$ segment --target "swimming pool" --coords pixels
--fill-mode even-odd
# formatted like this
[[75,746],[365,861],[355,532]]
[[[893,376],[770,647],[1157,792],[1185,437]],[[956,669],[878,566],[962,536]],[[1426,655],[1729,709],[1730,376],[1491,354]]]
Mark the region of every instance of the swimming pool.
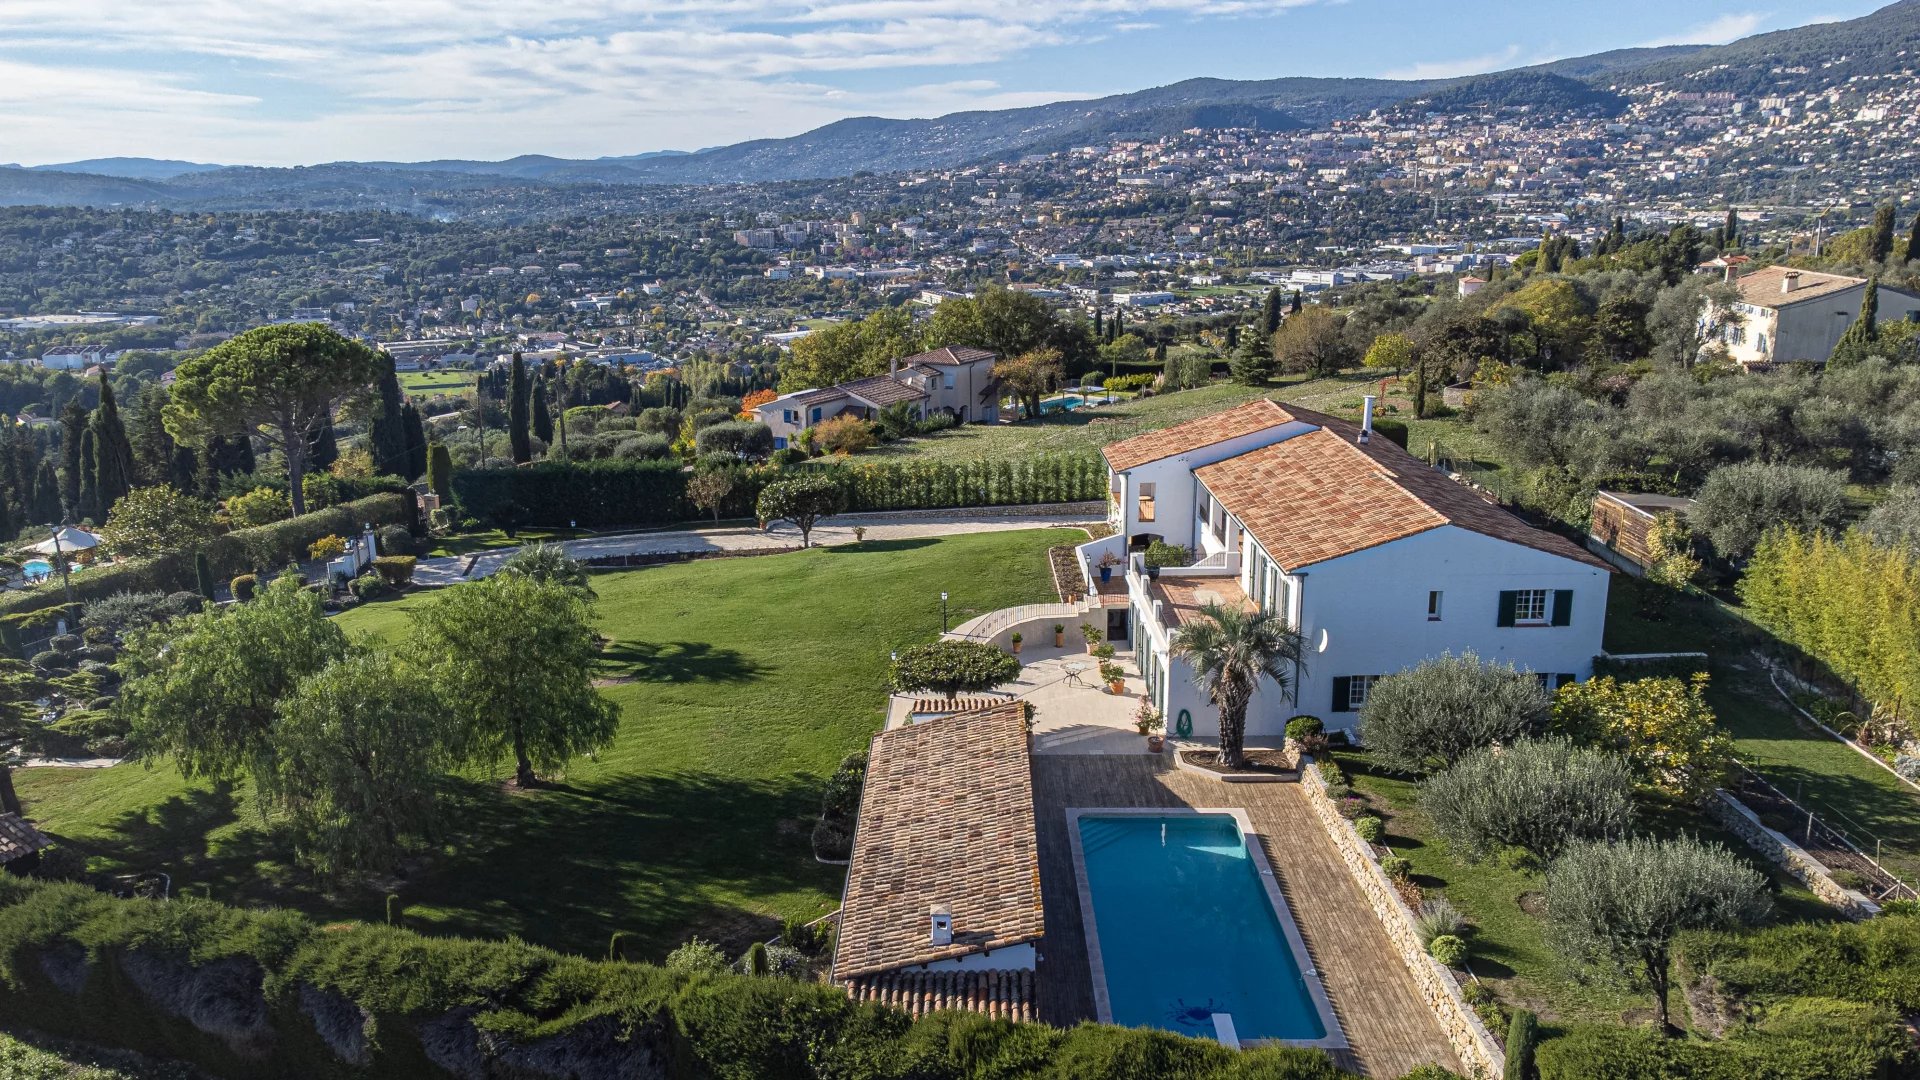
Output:
[[1251,829],[1242,811],[1146,812],[1078,810],[1069,812],[1098,1014],[1101,1022],[1161,1028],[1193,1036],[1216,1038],[1215,1013],[1226,1013],[1239,1040],[1270,1040],[1325,1047],[1346,1047],[1317,975],[1308,967],[1305,948],[1273,880],[1263,852],[1243,839]]
[[22,564],[22,569],[27,581],[37,581],[49,577],[52,571],[52,566],[49,561],[42,559],[32,559]]

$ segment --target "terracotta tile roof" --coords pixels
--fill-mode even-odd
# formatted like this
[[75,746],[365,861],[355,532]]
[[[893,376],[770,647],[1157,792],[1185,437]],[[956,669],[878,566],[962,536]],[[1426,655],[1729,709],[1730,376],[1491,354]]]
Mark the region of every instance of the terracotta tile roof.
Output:
[[943,717],[990,708],[1005,704],[1012,699],[1008,696],[974,696],[957,698],[951,701],[943,697],[912,699],[909,708],[909,715],[916,717]]
[[838,385],[837,389],[863,399],[883,408],[900,402],[922,400],[928,396],[925,391],[887,375],[878,375]]
[[989,350],[964,346],[949,346],[902,358],[898,361],[902,367],[914,365],[950,366],[998,359],[998,354]]
[[1454,526],[1605,569],[1609,566],[1570,539],[1533,527],[1378,435],[1363,447],[1357,444],[1358,424],[1296,408],[1297,418],[1320,429],[1196,470],[1195,474],[1230,513],[1239,518],[1269,555],[1290,571],[1450,524]]
[[1798,270],[1797,286],[1790,292],[1783,292],[1784,277],[1795,268],[1775,265],[1738,277],[1734,284],[1742,301],[1751,305],[1776,308],[1803,301],[1828,296],[1865,283],[1865,279],[1808,270]]
[[1170,626],[1177,628],[1199,617],[1203,609],[1209,604],[1252,611],[1254,604],[1233,576],[1184,577],[1176,576],[1178,572],[1170,569],[1162,572],[1162,576],[1154,582],[1151,592],[1164,603],[1163,612]]
[[50,846],[51,840],[18,815],[13,813],[0,814],[0,864],[5,864],[32,854]]
[[[833,975],[839,981],[1039,940],[1044,932],[1036,842],[1032,784],[1023,702],[1011,701],[992,708],[884,731],[873,740],[843,901]],[[944,904],[952,913],[953,942],[934,946],[930,939],[929,909]]]
[[839,384],[802,393],[796,397],[795,403],[804,406],[846,397],[846,391]]
[[1227,440],[1244,436],[1291,421],[1296,417],[1268,399],[1260,399],[1228,410],[1109,444],[1103,451],[1107,463],[1115,472],[1123,472],[1143,464],[1184,453]]
[[931,972],[888,972],[846,981],[846,990],[857,1001],[873,1002],[900,1009],[915,1017],[942,1010],[962,1010],[984,1014],[993,1018],[1027,1022],[1035,1021],[1033,971],[962,971],[952,970]]

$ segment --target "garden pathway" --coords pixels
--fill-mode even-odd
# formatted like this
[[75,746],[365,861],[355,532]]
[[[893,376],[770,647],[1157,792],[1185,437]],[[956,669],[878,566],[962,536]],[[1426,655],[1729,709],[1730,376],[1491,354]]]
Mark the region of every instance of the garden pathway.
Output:
[[[1091,525],[1104,521],[1104,510],[1097,504],[1064,504],[1051,507],[1025,508],[1023,513],[960,510],[936,512],[842,514],[816,525],[811,540],[817,546],[853,543],[855,526],[864,528],[867,541],[894,541],[976,533]],[[563,543],[569,554],[582,560],[605,556],[698,554],[724,552],[746,553],[785,550],[800,546],[800,532],[788,523],[779,523],[766,530],[741,527],[671,530],[592,537]],[[464,572],[470,555],[422,559],[415,569],[415,584],[433,586],[488,576],[499,569],[518,549],[504,548],[480,553],[469,572]]]

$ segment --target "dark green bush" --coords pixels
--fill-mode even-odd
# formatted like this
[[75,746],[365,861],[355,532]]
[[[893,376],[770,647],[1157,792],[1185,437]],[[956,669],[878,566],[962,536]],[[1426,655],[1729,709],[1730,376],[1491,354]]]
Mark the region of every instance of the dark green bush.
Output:
[[1286,737],[1300,743],[1304,743],[1320,738],[1324,733],[1324,724],[1320,718],[1309,715],[1298,715],[1288,720],[1285,729]]
[[816,465],[840,477],[849,495],[850,512],[1011,505],[1098,500],[1106,499],[1106,470],[1099,457],[1088,455],[1038,457],[1017,462],[969,461],[965,462],[913,461],[868,465]]
[[685,496],[685,475],[677,461],[611,459],[576,463],[542,462],[525,468],[491,468],[456,470],[452,480],[453,494],[466,513],[484,520],[495,518],[502,507],[513,506],[522,510],[521,524],[558,527],[573,521],[586,528],[678,522],[696,515]]
[[1643,660],[1623,659],[1601,654],[1593,659],[1594,677],[1611,676],[1621,680],[1674,677],[1685,680],[1696,674],[1709,673],[1710,666],[1706,656],[1682,656]]
[[1772,1008],[1755,1023],[1734,1028],[1724,1039],[1666,1038],[1648,1028],[1582,1027],[1541,1044],[1536,1059],[1540,1080],[1880,1080],[1911,1058],[1912,1049],[1898,1018],[1889,1010],[1859,1004],[1816,999],[1795,999]]
[[1884,915],[1867,921],[1826,924],[1797,923],[1752,932],[1706,933],[1683,938],[1676,956],[1689,972],[1713,978],[1724,993],[1743,998],[1811,996],[1890,1006],[1904,1013],[1920,1012],[1920,916]]
[[1191,565],[1194,560],[1193,552],[1185,547],[1156,540],[1150,544],[1144,556],[1145,564],[1151,568],[1185,567]]
[[1086,1025],[1067,1031],[964,1014],[939,1014],[914,1023],[904,1013],[854,1002],[832,987],[786,979],[760,979],[567,956],[516,942],[431,938],[377,924],[317,925],[292,912],[245,911],[182,895],[171,901],[119,900],[84,887],[0,876],[0,1017],[63,1037],[121,1046],[192,1063],[214,1075],[239,1078],[427,1078],[457,1075],[558,1075],[515,1066],[529,1057],[568,1061],[568,1075],[666,1075],[719,1080],[908,1080],[1161,1080],[1343,1080],[1346,1076],[1318,1051],[1272,1048],[1243,1053],[1162,1032]]
[[252,574],[243,574],[233,577],[230,583],[230,591],[234,600],[242,602],[253,599],[257,586],[257,577]]
[[410,584],[417,564],[417,558],[408,554],[376,557],[371,564],[374,571],[391,587],[397,589],[404,588]]

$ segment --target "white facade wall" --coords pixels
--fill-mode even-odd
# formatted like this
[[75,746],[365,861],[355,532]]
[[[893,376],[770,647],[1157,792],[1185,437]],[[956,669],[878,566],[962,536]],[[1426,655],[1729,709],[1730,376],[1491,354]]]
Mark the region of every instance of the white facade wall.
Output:
[[[1322,717],[1329,729],[1352,729],[1359,714],[1332,711],[1333,680],[1340,676],[1393,674],[1445,652],[1473,652],[1482,659],[1548,675],[1591,676],[1593,658],[1601,653],[1610,571],[1450,525],[1309,567],[1292,577],[1294,604],[1306,648],[1306,672],[1298,679],[1297,711]],[[1526,589],[1573,591],[1570,626],[1498,626],[1500,592]],[[1442,592],[1440,619],[1428,619],[1429,592]],[[1262,716],[1263,730],[1281,731],[1287,715]]]
[[902,969],[911,972],[960,970],[964,971],[985,970],[1009,971],[1018,970],[1031,971],[1035,969],[1037,956],[1035,946],[1030,942],[992,950],[977,952]]
[[[1110,469],[1109,490],[1118,493],[1118,512],[1114,520],[1125,542],[1142,533],[1159,536],[1171,543],[1191,546],[1197,542],[1194,532],[1195,500],[1199,485],[1193,474],[1193,470],[1318,429],[1313,425],[1294,421],[1214,444],[1187,453],[1145,463],[1117,475]],[[1138,497],[1143,484],[1154,484],[1155,500],[1154,521],[1140,521]]]

